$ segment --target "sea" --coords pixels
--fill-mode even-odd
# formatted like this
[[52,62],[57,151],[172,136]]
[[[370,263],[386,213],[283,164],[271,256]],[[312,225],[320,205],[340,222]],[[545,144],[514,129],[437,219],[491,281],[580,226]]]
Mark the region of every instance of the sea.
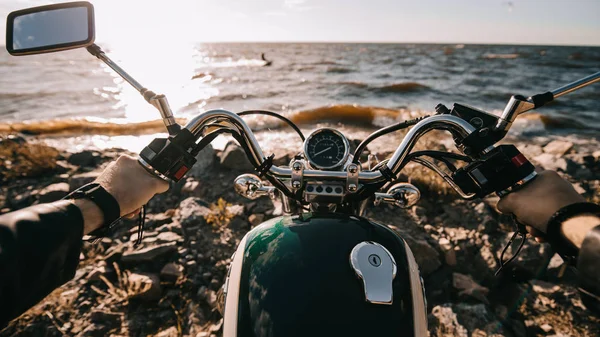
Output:
[[[528,96],[554,89],[600,70],[600,47],[529,46],[525,45],[280,43],[202,43],[169,49],[128,50],[101,45],[107,54],[147,88],[166,95],[177,118],[182,122],[204,111],[220,108],[236,112],[257,109],[270,110],[290,117],[305,130],[328,124],[369,131],[407,118],[431,114],[438,102],[450,107],[456,102],[499,114],[513,93]],[[164,132],[158,112],[144,101],[140,95],[108,67],[83,49],[39,55],[14,57],[0,48],[0,133],[15,132],[48,140],[56,145],[110,147],[124,147],[136,151],[156,133]],[[593,138],[600,135],[600,83],[561,97],[547,106],[523,115],[513,132],[522,136],[546,134]],[[248,123],[256,130],[287,134],[280,123],[266,117],[248,117]]]

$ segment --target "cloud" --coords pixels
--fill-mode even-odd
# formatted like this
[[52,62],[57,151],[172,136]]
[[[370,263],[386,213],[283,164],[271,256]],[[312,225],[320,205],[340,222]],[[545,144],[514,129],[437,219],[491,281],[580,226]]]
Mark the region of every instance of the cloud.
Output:
[[269,12],[262,13],[267,16],[278,16],[280,17],[285,16],[288,14],[282,11],[271,11]]
[[284,0],[283,7],[286,9],[297,11],[307,11],[319,8],[319,6],[312,6],[305,4],[308,2],[305,0]]

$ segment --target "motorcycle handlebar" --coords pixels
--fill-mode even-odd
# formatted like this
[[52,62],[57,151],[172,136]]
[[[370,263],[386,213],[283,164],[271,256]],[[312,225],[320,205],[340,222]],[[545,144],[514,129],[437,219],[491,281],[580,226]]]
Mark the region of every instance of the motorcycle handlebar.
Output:
[[[190,120],[185,127],[197,140],[204,136],[204,132],[207,127],[215,127],[228,128],[239,134],[249,152],[248,158],[255,167],[259,167],[266,158],[251,129],[239,115],[226,110],[210,110],[199,115]],[[411,128],[386,165],[395,175],[403,165],[406,158],[420,137],[434,129],[448,130],[455,136],[462,140],[477,129],[461,118],[450,115],[436,115],[424,119]],[[349,177],[346,171],[325,171],[308,169],[303,171],[303,177],[307,180],[325,180],[344,181]],[[380,171],[365,171],[358,174],[359,184],[372,184],[381,182],[387,179]],[[266,174],[278,179],[292,179],[292,169],[273,165]]]

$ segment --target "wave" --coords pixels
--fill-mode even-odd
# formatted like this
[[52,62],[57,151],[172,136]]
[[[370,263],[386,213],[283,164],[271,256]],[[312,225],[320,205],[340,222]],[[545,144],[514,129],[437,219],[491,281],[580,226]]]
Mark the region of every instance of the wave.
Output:
[[521,55],[517,53],[504,54],[500,54],[488,53],[489,54],[484,54],[482,57],[485,59],[515,59],[519,57]]
[[427,86],[416,82],[402,82],[375,88],[372,89],[374,92],[387,93],[412,92],[419,91],[427,89],[431,89]]
[[327,69],[327,73],[337,73],[342,74],[354,72],[354,70],[349,68],[343,67],[330,67]]
[[[96,121],[85,119],[62,119],[60,120],[52,120],[10,123],[0,123],[0,133],[4,134],[11,133],[20,133],[28,135],[74,135],[91,134],[114,135],[136,135],[163,132],[166,130],[162,120],[157,120],[135,123],[120,123]],[[185,120],[178,119],[178,123],[185,123]]]
[[[26,135],[51,136],[102,135],[114,136],[127,135],[140,135],[166,132],[162,120],[157,120],[135,123],[122,123],[106,122],[84,119],[65,119],[59,120],[36,121],[15,123],[0,123],[0,134],[21,133]],[[392,109],[380,107],[340,104],[293,112],[286,116],[298,125],[313,125],[319,123],[338,123],[363,127],[384,127],[396,122],[422,116],[427,112],[417,112],[404,109]],[[559,116],[535,113],[521,115],[517,122],[528,124],[538,125],[544,129],[561,129],[600,130],[600,126],[595,126],[582,123],[572,118]],[[277,129],[287,127],[287,124],[268,116],[249,116],[244,118],[253,130]],[[185,125],[185,119],[177,119],[178,123]]]

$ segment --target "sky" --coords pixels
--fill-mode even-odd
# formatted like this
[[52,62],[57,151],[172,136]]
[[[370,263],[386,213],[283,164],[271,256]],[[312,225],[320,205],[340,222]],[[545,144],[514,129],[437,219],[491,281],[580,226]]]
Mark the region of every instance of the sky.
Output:
[[[98,42],[123,43],[152,43],[156,46],[180,42],[365,42],[530,44],[553,45],[600,45],[600,0],[414,0],[161,0],[92,0],[96,10],[96,38]],[[5,35],[6,15],[13,10],[51,3],[46,0],[0,0],[0,37]]]

